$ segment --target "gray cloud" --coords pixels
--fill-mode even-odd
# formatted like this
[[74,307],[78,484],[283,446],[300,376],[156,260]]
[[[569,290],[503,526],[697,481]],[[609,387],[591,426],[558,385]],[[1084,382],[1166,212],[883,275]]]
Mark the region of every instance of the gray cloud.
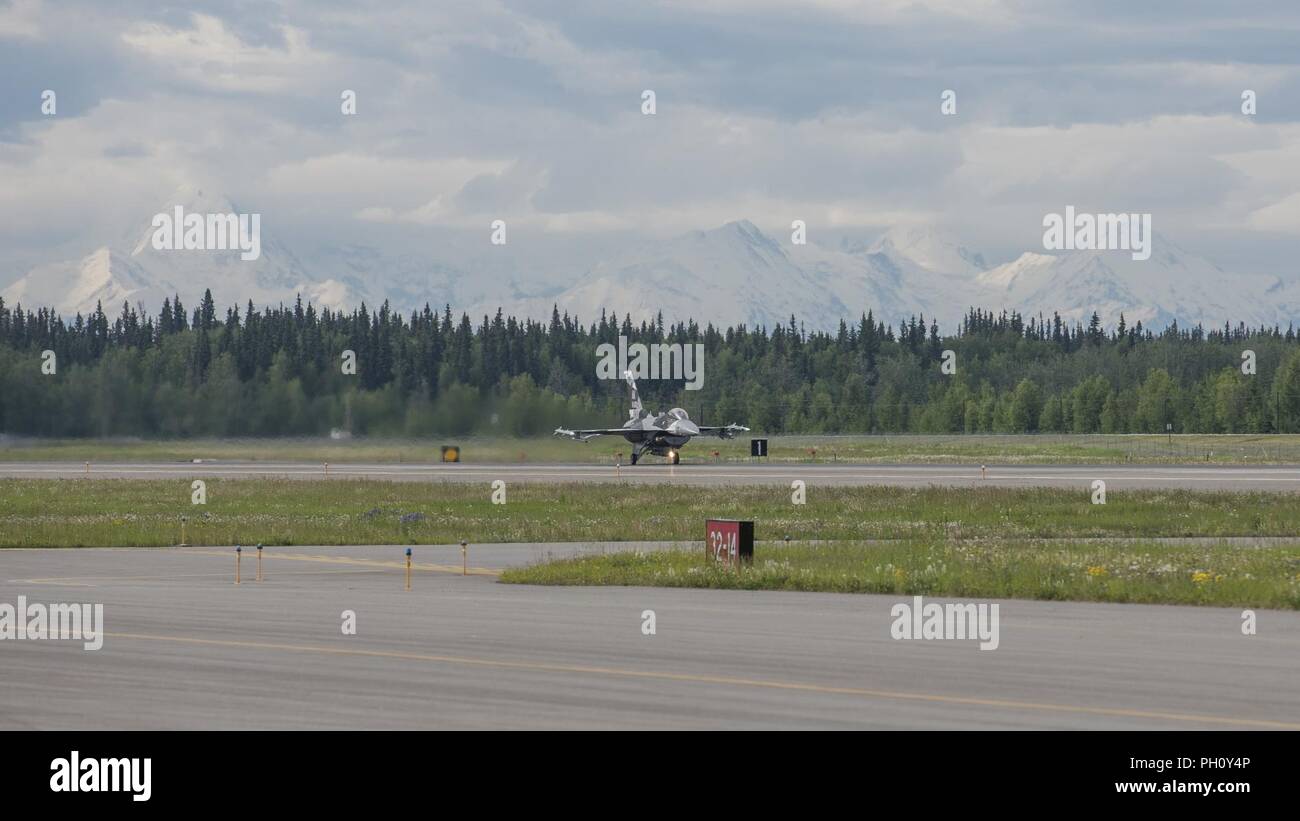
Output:
[[[816,235],[866,233],[897,221],[927,219],[957,228],[994,259],[1032,244],[1043,213],[1070,204],[1098,210],[1151,210],[1162,232],[1223,265],[1286,274],[1300,243],[1300,72],[1296,68],[1300,10],[1293,2],[1255,2],[1248,11],[1217,2],[891,2],[681,2],[632,5],[552,0],[458,4],[324,2],[196,3],[181,9],[130,0],[122,3],[13,4],[0,10],[0,171],[10,183],[0,195],[0,285],[28,262],[109,242],[147,220],[161,198],[183,181],[217,186],[237,202],[250,203],[300,247],[350,241],[465,264],[481,258],[487,218],[509,219],[513,241],[536,243],[537,254],[514,248],[491,264],[581,269],[598,246],[746,217],[769,229],[805,218]],[[41,117],[39,94],[48,87],[59,93],[58,117]],[[1258,116],[1242,116],[1239,95],[1248,87],[1258,94]],[[957,90],[958,116],[941,116],[939,94]],[[355,118],[338,112],[343,88],[359,95]],[[641,90],[658,94],[658,114],[640,115]]]

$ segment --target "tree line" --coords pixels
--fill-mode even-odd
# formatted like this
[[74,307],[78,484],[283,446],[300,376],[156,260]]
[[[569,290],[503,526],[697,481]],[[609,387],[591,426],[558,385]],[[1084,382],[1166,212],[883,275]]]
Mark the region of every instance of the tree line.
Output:
[[[126,303],[112,320],[102,309],[67,321],[54,310],[0,306],[0,432],[18,436],[233,436],[322,435],[338,429],[360,435],[545,434],[557,427],[609,427],[627,417],[623,383],[597,378],[598,346],[608,342],[705,344],[704,389],[687,392],[682,381],[644,381],[639,387],[648,408],[682,407],[707,424],[743,423],[763,433],[1152,432],[1243,433],[1300,432],[1300,344],[1292,327],[1144,328],[1140,322],[1106,329],[1095,314],[1088,323],[971,308],[956,328],[942,334],[937,323],[914,316],[892,327],[868,312],[834,332],[807,331],[795,321],[769,329],[642,321],[605,312],[590,324],[553,309],[549,323],[503,315],[455,318],[450,306],[402,314],[385,305],[346,312],[306,305],[229,308],[220,316],[209,292],[191,311],[178,298],[166,299],[156,317]],[[355,373],[344,373],[344,351],[355,353]]]

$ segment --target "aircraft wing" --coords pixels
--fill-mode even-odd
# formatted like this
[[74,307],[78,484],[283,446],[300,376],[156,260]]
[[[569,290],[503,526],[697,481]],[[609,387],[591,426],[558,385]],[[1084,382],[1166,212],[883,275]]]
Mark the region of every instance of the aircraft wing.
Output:
[[750,428],[735,424],[731,424],[726,426],[699,426],[700,435],[713,435],[725,439],[734,438],[737,434],[750,431]]
[[600,435],[622,435],[628,432],[626,428],[600,429],[573,430],[562,428],[558,428],[554,431],[554,435],[569,438],[581,442],[585,442]]

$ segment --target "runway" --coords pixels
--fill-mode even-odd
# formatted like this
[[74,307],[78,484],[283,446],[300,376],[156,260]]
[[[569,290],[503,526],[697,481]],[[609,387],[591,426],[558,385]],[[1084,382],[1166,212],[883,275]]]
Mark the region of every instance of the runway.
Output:
[[1183,489],[1300,492],[1300,465],[1235,467],[1218,465],[1132,465],[1110,466],[1042,465],[990,465],[985,470],[971,465],[859,465],[798,463],[644,464],[633,467],[551,464],[422,464],[372,463],[321,464],[210,461],[201,463],[117,463],[89,464],[64,462],[0,463],[0,478],[133,479],[248,478],[265,477],[316,480],[335,478],[438,482],[610,482],[714,485],[737,484],[783,484],[802,479],[809,485],[976,486],[1088,488],[1095,479],[1105,480],[1108,489]]
[[[548,588],[497,584],[494,573],[504,566],[590,548],[568,545],[505,545],[474,548],[462,577],[458,547],[415,547],[413,590],[403,590],[403,547],[267,548],[264,581],[255,582],[255,560],[244,554],[241,585],[234,585],[234,552],[225,548],[0,550],[0,602],[102,602],[106,634],[102,649],[87,652],[78,641],[0,640],[0,729],[281,728],[855,728],[1300,729],[1300,612],[1258,611],[1258,635],[1242,636],[1239,609],[1001,601],[999,648],[983,652],[973,641],[901,641],[890,638],[891,607],[905,597],[645,588]],[[356,611],[357,634],[342,635],[342,611]],[[642,635],[643,611],[655,610],[656,635]]]

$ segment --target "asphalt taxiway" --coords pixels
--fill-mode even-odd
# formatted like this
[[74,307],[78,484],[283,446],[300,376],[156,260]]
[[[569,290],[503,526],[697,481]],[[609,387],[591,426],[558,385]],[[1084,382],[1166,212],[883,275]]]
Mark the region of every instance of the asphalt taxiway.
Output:
[[[101,650],[87,651],[80,642],[0,640],[0,729],[221,728],[1218,728],[1300,729],[1300,612],[1258,610],[1257,635],[1243,636],[1239,609],[1000,600],[999,648],[981,652],[976,641],[892,640],[890,608],[905,597],[663,588],[565,588],[507,585],[495,581],[500,567],[597,548],[581,545],[507,545],[473,548],[463,577],[459,547],[415,547],[413,589],[405,591],[403,547],[278,547],[265,550],[263,582],[255,581],[255,557],[243,555],[241,584],[234,584],[235,556],[230,548],[0,550],[0,601],[103,603],[106,636]],[[356,612],[357,635],[342,635],[344,610]],[[655,610],[656,634],[642,633],[645,610]]]
[[694,463],[675,466],[653,463],[619,467],[584,464],[456,464],[342,463],[329,465],[294,462],[253,462],[205,461],[201,463],[136,463],[0,462],[0,478],[182,479],[207,478],[370,479],[392,481],[456,482],[609,482],[713,485],[746,484],[750,485],[785,484],[801,479],[809,485],[883,485],[909,487],[937,486],[974,487],[978,486],[1088,488],[1095,479],[1105,480],[1108,489],[1183,489],[1300,492],[1300,465],[1260,466],[1188,465],[992,465],[985,468],[969,465],[863,465],[792,463]]

